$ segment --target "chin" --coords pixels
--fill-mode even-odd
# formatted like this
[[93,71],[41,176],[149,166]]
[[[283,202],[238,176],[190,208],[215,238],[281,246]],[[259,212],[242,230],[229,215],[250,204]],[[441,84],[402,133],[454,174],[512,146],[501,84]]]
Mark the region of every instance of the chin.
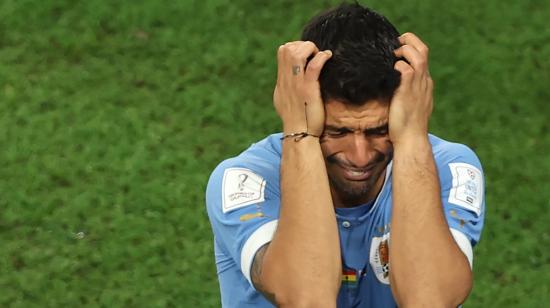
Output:
[[369,178],[362,181],[355,181],[347,179],[342,176],[338,175],[329,176],[330,181],[331,185],[335,190],[338,194],[342,200],[347,200],[355,202],[363,199],[368,196],[375,187],[378,180],[382,174],[385,168],[380,168],[383,170],[378,170]]
[[339,194],[343,200],[357,200],[363,198],[368,195],[374,185],[370,185],[370,179],[363,181],[352,181],[345,179],[339,178],[341,179],[331,179],[331,184]]

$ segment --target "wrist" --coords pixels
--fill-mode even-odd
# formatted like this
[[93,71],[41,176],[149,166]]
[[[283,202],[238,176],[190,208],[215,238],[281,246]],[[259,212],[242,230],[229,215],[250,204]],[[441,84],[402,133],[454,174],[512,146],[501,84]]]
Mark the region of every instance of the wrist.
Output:
[[302,132],[306,132],[307,130],[307,125],[304,120],[304,123],[288,123],[288,124],[283,122],[283,133],[286,134],[297,133]]
[[431,147],[428,134],[426,133],[412,133],[408,134],[403,134],[395,140],[392,139],[393,146],[394,152],[399,151],[415,151],[425,147]]
[[292,139],[296,142],[300,141],[305,138],[308,137],[316,138],[319,139],[320,137],[321,136],[311,134],[304,132],[300,132],[302,133],[297,133],[283,134],[283,136],[279,139],[283,140]]
[[395,170],[403,168],[406,165],[413,165],[417,167],[421,165],[434,165],[434,158],[431,144],[427,135],[425,136],[418,136],[406,138],[394,145],[393,150],[393,158]]
[[297,134],[306,133],[310,135],[317,136],[319,136],[318,137],[322,135],[323,129],[311,129],[313,128],[306,126],[308,125],[298,125],[286,126],[287,125],[283,126],[283,135]]

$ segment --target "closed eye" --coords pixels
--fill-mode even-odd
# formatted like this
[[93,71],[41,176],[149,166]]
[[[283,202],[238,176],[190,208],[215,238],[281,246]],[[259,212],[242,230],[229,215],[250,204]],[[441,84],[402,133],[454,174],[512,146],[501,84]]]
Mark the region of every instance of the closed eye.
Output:
[[388,134],[389,133],[389,129],[388,124],[385,124],[385,125],[374,128],[368,129],[365,130],[365,134],[368,135],[380,136],[384,136]]
[[342,137],[346,135],[346,132],[340,131],[332,131],[330,132],[325,132],[325,136],[326,135],[330,137],[336,137],[334,138]]
[[323,134],[330,137],[337,138],[342,137],[346,135],[352,131],[346,128],[337,128],[329,127],[331,128],[326,128]]
[[[345,127],[326,126],[323,135],[333,138],[338,138],[346,136],[348,134],[354,131],[350,129]],[[366,129],[363,132],[366,136],[383,137],[388,135],[389,131],[388,123],[380,126]]]

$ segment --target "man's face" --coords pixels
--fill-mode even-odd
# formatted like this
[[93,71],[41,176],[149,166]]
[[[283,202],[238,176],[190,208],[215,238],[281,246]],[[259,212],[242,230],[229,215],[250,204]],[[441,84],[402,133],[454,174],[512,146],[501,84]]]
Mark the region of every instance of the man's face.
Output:
[[378,193],[384,181],[384,171],[392,156],[393,148],[388,135],[389,102],[382,100],[370,100],[359,106],[349,105],[337,100],[330,100],[325,104],[326,116],[324,133],[321,141],[321,145],[327,169],[334,203],[335,207],[350,207],[365,203],[373,199]]

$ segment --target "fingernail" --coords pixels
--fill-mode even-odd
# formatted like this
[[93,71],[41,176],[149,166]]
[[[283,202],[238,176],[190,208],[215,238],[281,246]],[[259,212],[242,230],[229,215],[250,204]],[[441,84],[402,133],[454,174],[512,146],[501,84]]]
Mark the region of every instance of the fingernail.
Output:
[[332,56],[332,51],[330,50],[325,50],[324,52],[331,56]]

